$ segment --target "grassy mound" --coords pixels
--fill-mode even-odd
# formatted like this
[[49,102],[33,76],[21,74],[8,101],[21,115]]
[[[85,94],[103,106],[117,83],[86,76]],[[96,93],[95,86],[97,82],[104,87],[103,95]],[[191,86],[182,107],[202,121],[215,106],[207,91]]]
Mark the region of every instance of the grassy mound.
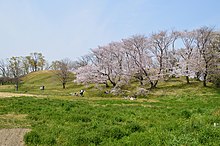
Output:
[[[66,89],[62,89],[62,84],[61,82],[54,71],[36,71],[38,72],[33,72],[21,78],[21,81],[19,85],[19,91],[17,92],[24,93],[28,93],[40,95],[67,95],[75,90],[80,91],[80,89],[81,85],[78,85],[74,84],[73,79],[74,81],[74,76],[72,73],[68,82],[67,81]],[[0,91],[9,92],[15,92],[15,88],[14,85],[6,85],[4,86],[0,86]],[[45,90],[44,91],[40,90],[41,85],[42,86],[45,86]]]

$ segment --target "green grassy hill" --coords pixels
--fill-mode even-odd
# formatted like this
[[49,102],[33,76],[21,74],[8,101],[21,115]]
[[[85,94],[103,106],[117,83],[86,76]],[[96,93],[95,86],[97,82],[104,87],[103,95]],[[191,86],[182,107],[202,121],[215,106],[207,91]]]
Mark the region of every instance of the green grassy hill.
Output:
[[22,80],[21,89],[22,90],[27,89],[25,90],[30,91],[39,90],[40,86],[44,85],[48,90],[53,90],[51,89],[58,88],[60,86],[61,86],[58,79],[52,71],[40,71],[36,72],[33,72],[27,75],[20,79]]
[[[33,72],[21,78],[21,81],[19,85],[19,91],[17,92],[24,93],[38,94],[45,95],[68,95],[70,92],[74,92],[74,90],[79,91],[81,86],[74,83],[74,75],[72,74],[68,82],[67,81],[66,89],[62,89],[62,84],[59,79],[56,75],[54,71],[39,71],[37,72]],[[12,92],[16,92],[15,91],[14,85],[8,85],[6,86],[0,86],[0,91]],[[41,85],[42,86],[45,86],[45,90],[44,91],[40,90]]]

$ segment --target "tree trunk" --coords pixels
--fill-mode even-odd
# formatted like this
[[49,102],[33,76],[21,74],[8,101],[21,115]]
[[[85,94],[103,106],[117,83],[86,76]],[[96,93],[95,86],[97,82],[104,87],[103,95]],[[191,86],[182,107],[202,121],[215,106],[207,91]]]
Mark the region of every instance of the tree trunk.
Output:
[[204,87],[207,87],[206,80],[207,80],[208,70],[208,66],[206,62],[204,77],[203,84]]
[[186,75],[187,73],[186,78],[187,84],[191,83],[189,81],[189,77],[188,64],[186,67]]
[[144,74],[148,79],[149,83],[150,81],[150,87],[151,85],[150,89],[152,89],[156,87],[153,82],[153,80],[152,82],[148,75],[147,71],[142,68],[142,70]]
[[156,88],[158,81],[158,79],[156,82],[152,82],[151,80],[150,85],[151,85],[150,89],[152,89]]
[[37,61],[34,61],[34,70],[36,73],[37,69]]
[[143,80],[140,80],[140,85],[143,86]]
[[190,84],[189,79],[189,77],[187,75],[186,78],[187,84]]
[[111,82],[114,88],[116,85],[116,83],[115,82]]
[[134,75],[135,79],[136,77],[139,82],[142,87],[143,85],[143,80],[144,80],[142,76],[135,76]]
[[65,87],[66,83],[61,84],[63,85],[63,89],[65,89],[66,85]]
[[203,86],[206,87],[207,87],[206,81],[207,79],[207,73],[204,74]]
[[116,83],[114,81],[113,82],[109,76],[108,75],[108,79],[113,86],[114,88],[116,85]]
[[155,82],[153,87],[156,88],[157,84],[158,84],[158,80],[155,81],[157,82]]

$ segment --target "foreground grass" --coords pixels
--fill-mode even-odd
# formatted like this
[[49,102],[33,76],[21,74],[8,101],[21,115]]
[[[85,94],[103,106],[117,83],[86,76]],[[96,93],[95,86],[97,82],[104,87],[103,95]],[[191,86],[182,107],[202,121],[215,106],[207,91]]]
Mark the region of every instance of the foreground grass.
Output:
[[220,145],[220,127],[213,127],[214,123],[220,123],[220,99],[218,91],[211,89],[207,89],[206,94],[201,91],[198,95],[185,92],[183,95],[174,95],[158,96],[156,102],[148,102],[152,100],[143,100],[131,101],[119,99],[100,98],[84,99],[83,97],[69,100],[43,98],[39,99],[34,97],[17,97],[0,99],[0,128],[26,127],[33,129],[25,137],[25,141],[27,145],[62,145],[66,146],[75,145]]

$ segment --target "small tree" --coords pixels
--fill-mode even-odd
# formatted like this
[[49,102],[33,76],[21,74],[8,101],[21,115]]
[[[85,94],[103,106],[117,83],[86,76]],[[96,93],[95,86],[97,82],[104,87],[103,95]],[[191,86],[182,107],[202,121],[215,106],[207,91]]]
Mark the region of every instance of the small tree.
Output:
[[28,59],[29,63],[31,67],[31,70],[34,71],[43,70],[43,68],[46,62],[43,55],[41,54],[43,53],[39,53],[35,52],[33,53],[31,53],[30,56],[27,56],[26,59]]
[[52,66],[56,75],[62,84],[62,88],[65,89],[66,87],[66,83],[69,81],[71,73],[72,67],[72,61],[70,59],[66,58],[67,59],[64,59],[60,61],[54,61],[52,64]]
[[0,72],[1,82],[2,86],[5,82],[7,82],[8,79],[10,74],[8,73],[10,73],[9,69],[9,65],[7,61],[3,60],[0,60]]
[[14,79],[12,80],[16,83],[15,88],[16,86],[16,91],[18,91],[18,86],[20,77],[22,74],[22,70],[21,66],[22,64],[21,57],[11,57],[9,60],[9,67],[11,75]]
[[173,31],[172,33],[170,33],[167,31],[161,31],[157,33],[153,33],[150,38],[150,49],[153,57],[153,61],[154,67],[152,68],[153,70],[156,74],[154,78],[154,82],[151,83],[154,83],[150,86],[154,88],[157,86],[157,85],[160,78],[163,77],[168,74],[169,68],[168,56],[169,46],[175,41],[176,37],[176,35],[173,35]]

